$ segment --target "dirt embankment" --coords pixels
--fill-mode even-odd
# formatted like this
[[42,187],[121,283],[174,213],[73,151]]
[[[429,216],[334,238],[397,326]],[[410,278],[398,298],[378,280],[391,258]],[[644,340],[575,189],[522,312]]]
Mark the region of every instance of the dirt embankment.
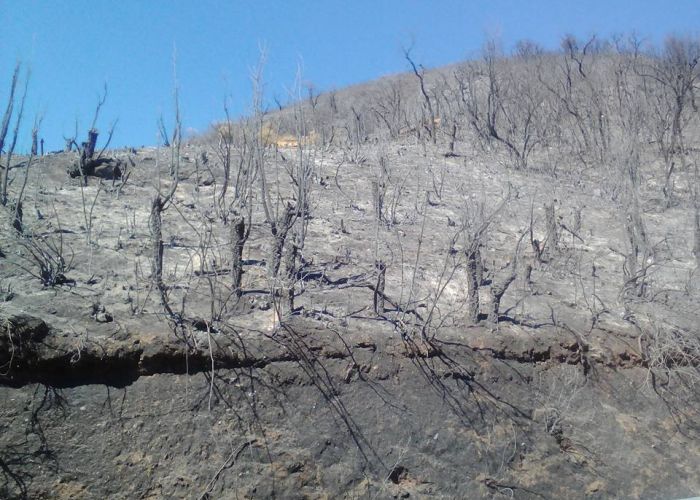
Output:
[[79,336],[53,329],[39,318],[6,310],[2,322],[7,326],[0,351],[11,356],[3,358],[0,416],[0,493],[6,498],[351,498],[460,497],[571,498],[594,497],[667,498],[693,496],[700,488],[695,472],[700,468],[698,442],[697,388],[675,375],[666,380],[651,377],[635,345],[606,332],[595,332],[583,339],[545,328],[535,336],[505,324],[496,333],[480,328],[446,332],[430,343],[369,331],[357,332],[299,319],[268,335],[246,331],[233,335],[198,333],[187,349],[183,341],[165,333],[157,338],[125,335],[94,342],[78,342]]

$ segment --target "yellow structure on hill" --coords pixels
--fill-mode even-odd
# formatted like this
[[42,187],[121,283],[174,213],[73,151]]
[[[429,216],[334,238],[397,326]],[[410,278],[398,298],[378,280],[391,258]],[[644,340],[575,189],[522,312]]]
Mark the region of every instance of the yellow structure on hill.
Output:
[[[299,147],[300,143],[299,136],[288,133],[281,133],[270,124],[264,123],[260,134],[262,141],[265,146],[274,146],[278,148],[286,149]],[[315,145],[318,140],[318,134],[312,130],[309,134],[301,136],[301,145],[306,146]],[[215,128],[220,136],[228,136],[230,133],[227,123],[218,123]]]

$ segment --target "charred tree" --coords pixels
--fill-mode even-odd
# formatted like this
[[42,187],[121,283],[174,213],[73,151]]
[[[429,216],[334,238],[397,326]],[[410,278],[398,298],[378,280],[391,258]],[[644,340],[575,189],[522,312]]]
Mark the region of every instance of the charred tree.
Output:
[[151,237],[152,246],[151,250],[152,254],[151,279],[154,285],[160,290],[163,285],[162,275],[163,265],[163,255],[164,247],[162,237],[162,222],[163,200],[159,193],[152,198],[149,222],[149,226]]
[[99,134],[100,133],[94,128],[88,131],[88,136],[87,141],[82,143],[83,154],[82,155],[86,163],[93,159],[95,152],[97,141]]
[[494,280],[489,290],[490,300],[490,308],[487,321],[493,324],[497,324],[499,320],[499,315],[500,303],[502,298],[511,284],[515,280],[517,276],[515,268],[513,264],[508,274],[503,277],[499,280],[494,279]]
[[[490,306],[487,321],[492,324],[497,324],[499,320],[500,303],[507,290],[517,277],[519,256],[520,252],[520,244],[527,233],[525,231],[518,240],[511,263],[508,265],[505,273],[499,277],[494,277],[489,291],[490,299]],[[529,282],[531,270],[531,266],[528,266],[526,273],[526,278]]]
[[8,196],[7,192],[8,188],[12,156],[17,142],[17,138],[22,118],[25,101],[27,93],[28,81],[28,76],[25,82],[23,96],[22,96],[14,130],[9,146],[5,149],[5,141],[15,105],[15,93],[21,66],[17,63],[14,70],[7,107],[2,122],[0,130],[0,151],[6,151],[6,165],[4,166],[0,196],[0,203],[5,207],[8,202]]
[[385,309],[385,286],[386,264],[381,260],[375,261],[375,268],[377,272],[377,281],[374,290],[373,306],[375,314],[382,315]]
[[479,274],[482,267],[480,252],[479,253],[478,246],[470,248],[466,251],[467,264],[466,268],[468,280],[467,315],[467,319],[470,323],[475,324],[479,322],[479,288],[481,284]]
[[695,256],[696,262],[696,267],[700,270],[700,204],[696,204],[695,208],[694,219],[694,246],[693,251]]
[[541,250],[546,253],[546,257],[549,259],[553,258],[558,253],[559,241],[559,228],[557,222],[554,203],[545,205],[545,215],[547,231],[547,235],[543,246]]
[[241,287],[243,272],[243,249],[248,236],[246,229],[245,218],[241,215],[236,215],[231,222],[231,243],[232,253],[231,276],[233,290],[236,296],[240,297],[242,293]]
[[294,234],[286,243],[285,261],[286,279],[286,288],[284,293],[287,304],[286,303],[287,310],[290,315],[294,313],[295,309],[295,287],[297,276],[297,269],[296,265],[299,248]]
[[271,225],[271,230],[274,238],[273,247],[271,252],[269,272],[272,279],[276,279],[278,275],[285,243],[288,234],[298,215],[297,207],[292,203],[288,202],[280,220],[278,221],[270,221]]

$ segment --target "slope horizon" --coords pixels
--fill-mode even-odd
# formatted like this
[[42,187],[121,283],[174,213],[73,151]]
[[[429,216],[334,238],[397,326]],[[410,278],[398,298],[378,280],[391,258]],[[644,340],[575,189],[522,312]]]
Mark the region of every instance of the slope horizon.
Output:
[[698,31],[693,22],[700,14],[700,5],[691,1],[679,1],[670,6],[660,2],[591,1],[584,6],[543,0],[524,6],[512,1],[484,2],[443,2],[439,8],[417,2],[388,1],[374,7],[364,0],[349,6],[333,1],[319,6],[306,1],[292,4],[275,2],[254,6],[207,1],[195,6],[157,1],[145,4],[129,1],[114,5],[110,3],[71,2],[68,6],[34,0],[27,2],[0,2],[0,23],[6,27],[0,48],[6,56],[0,63],[0,101],[6,101],[12,69],[17,60],[32,72],[18,151],[29,150],[31,123],[36,115],[44,116],[39,136],[44,138],[46,151],[62,149],[65,136],[85,134],[105,83],[109,92],[96,127],[104,132],[117,121],[111,148],[157,144],[157,121],[162,114],[166,123],[172,123],[172,99],[175,80],[179,89],[184,129],[188,135],[199,134],[224,115],[223,106],[226,98],[233,116],[244,116],[250,109],[251,96],[250,71],[259,62],[261,46],[268,55],[264,75],[266,104],[271,110],[277,102],[288,102],[298,73],[304,85],[319,93],[364,83],[410,70],[402,51],[410,46],[415,62],[432,69],[478,57],[485,39],[497,39],[507,53],[520,40],[532,40],[547,50],[556,50],[562,38],[569,34],[583,39],[595,34],[605,40],[617,33],[635,33],[651,46],[659,46],[669,34],[694,36]]

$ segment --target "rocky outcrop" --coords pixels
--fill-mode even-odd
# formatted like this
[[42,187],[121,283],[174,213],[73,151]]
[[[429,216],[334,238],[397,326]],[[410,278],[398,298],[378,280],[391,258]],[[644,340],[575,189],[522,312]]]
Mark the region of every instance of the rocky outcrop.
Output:
[[107,180],[114,180],[122,178],[123,165],[120,160],[112,158],[97,158],[99,159],[88,160],[81,170],[79,159],[72,163],[68,169],[68,174],[73,178],[84,176],[88,176],[95,177]]

